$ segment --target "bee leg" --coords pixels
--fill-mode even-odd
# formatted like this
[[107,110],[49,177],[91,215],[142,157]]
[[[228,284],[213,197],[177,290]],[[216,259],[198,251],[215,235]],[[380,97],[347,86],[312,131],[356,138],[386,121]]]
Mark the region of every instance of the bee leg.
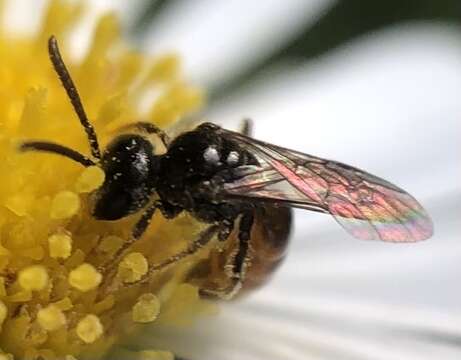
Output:
[[[120,260],[120,257],[123,256],[126,249],[141,238],[147,229],[157,209],[161,211],[162,215],[167,219],[172,219],[180,213],[182,209],[165,205],[160,201],[156,201],[144,209],[144,211],[141,216],[133,227],[132,232],[130,239],[124,242],[123,246],[119,249],[115,255],[117,260]],[[112,259],[111,262],[115,262]],[[115,261],[116,264],[119,261]]]
[[171,256],[158,264],[154,264],[150,265],[148,271],[140,281],[130,284],[132,286],[147,283],[151,277],[153,273],[161,271],[168,267],[189,256],[194,255],[198,251],[206,246],[221,229],[220,225],[215,224],[208,227],[200,233],[196,239],[189,244],[187,248]]
[[[111,287],[112,281],[117,273],[118,265],[125,254],[127,249],[134,243],[140,239],[147,229],[157,209],[160,210],[165,218],[171,219],[178,215],[180,211],[172,207],[165,207],[161,201],[156,201],[146,208],[141,216],[132,229],[132,234],[129,240],[125,241],[122,246],[109,261],[98,268],[98,272],[105,274],[101,294],[104,295],[113,290]],[[185,257],[194,253],[203,246],[202,243],[206,243],[210,240],[217,230],[212,226],[199,235],[199,240],[194,241],[190,247],[186,250],[169,258],[159,265],[153,266],[148,271],[147,278],[149,273],[156,271]],[[134,285],[145,282],[145,280],[139,280],[141,281],[131,284]],[[207,231],[213,231],[207,238]],[[111,263],[111,267],[106,266]],[[220,228],[216,225],[215,225],[218,230]]]
[[158,202],[154,202],[154,203],[147,207],[132,229],[132,233],[130,241],[132,243],[140,239],[147,229],[149,225],[156,210],[161,207],[160,203]]
[[230,300],[236,295],[241,288],[244,282],[247,269],[250,265],[250,242],[251,231],[254,221],[254,215],[252,211],[248,211],[243,214],[240,220],[236,247],[229,256],[225,266],[225,273],[229,280],[229,285],[224,288],[218,289],[201,289],[201,294],[207,297],[216,297],[225,300]]
[[225,272],[230,279],[231,283],[224,294],[220,296],[225,299],[230,299],[234,297],[241,288],[245,279],[246,271],[250,264],[250,243],[251,230],[254,222],[254,215],[252,211],[248,211],[242,215],[239,225],[237,244],[235,251],[231,255],[228,263],[226,266]]
[[122,131],[127,131],[133,129],[137,130],[148,135],[150,135],[154,134],[158,136],[162,142],[164,146],[168,149],[170,143],[170,139],[168,135],[161,129],[154,124],[147,122],[137,122],[135,123],[129,124],[121,127],[117,130]]
[[[141,216],[132,229],[132,233],[130,238],[124,242],[120,248],[116,252],[110,260],[99,267],[98,270],[104,274],[107,270],[112,275],[114,275],[116,269],[120,261],[125,254],[127,249],[134,243],[141,238],[144,233],[149,225],[154,214],[161,206],[159,201],[153,203],[146,208]],[[113,276],[107,276],[107,278],[111,280]],[[108,264],[113,265],[109,267]]]
[[221,228],[218,234],[218,238],[220,242],[222,242],[226,241],[232,232],[234,228],[234,221],[226,220],[221,223]]

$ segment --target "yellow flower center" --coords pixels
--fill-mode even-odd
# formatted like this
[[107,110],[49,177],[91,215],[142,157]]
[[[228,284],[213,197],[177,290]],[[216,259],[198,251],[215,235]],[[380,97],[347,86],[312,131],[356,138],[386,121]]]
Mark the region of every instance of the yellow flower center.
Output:
[[30,291],[37,290],[35,291],[43,290],[47,286],[49,279],[48,275],[47,270],[44,266],[38,265],[33,265],[23,269],[19,272],[18,279],[19,283],[24,290],[32,290]]
[[139,280],[147,273],[148,269],[148,263],[146,259],[143,254],[135,252],[137,253],[132,253],[127,255],[122,261],[119,266],[119,274],[123,282],[131,283],[135,282]]
[[51,205],[50,217],[53,219],[64,219],[69,218],[76,214],[80,207],[80,200],[77,194],[73,192],[69,191],[60,191],[54,198]]
[[70,235],[66,234],[53,234],[48,238],[49,252],[50,257],[55,258],[60,258],[64,259],[68,258],[71,254],[72,246],[72,239]]
[[95,342],[98,338],[102,336],[104,330],[99,318],[97,316],[90,314],[81,319],[77,325],[76,332],[80,339],[89,344]]
[[134,305],[133,309],[132,314],[133,321],[141,323],[146,323],[151,322],[155,320],[159,314],[160,310],[160,300],[153,294],[144,294],[139,298],[138,302]]
[[73,287],[83,292],[91,290],[97,287],[101,283],[102,279],[102,275],[90,264],[84,263],[73,270],[69,272],[68,280],[69,284]]
[[61,309],[55,305],[50,305],[45,308],[41,309],[37,312],[37,320],[40,326],[45,330],[50,331],[54,331],[65,325],[66,321],[66,317]]
[[[151,59],[129,48],[121,39],[117,19],[111,14],[103,16],[98,23],[87,54],[78,64],[69,55],[69,35],[85,10],[79,1],[51,0],[41,28],[34,37],[23,37],[0,30],[0,248],[0,359],[101,359],[116,348],[121,353],[132,352],[122,345],[143,326],[152,326],[152,339],[158,326],[189,323],[197,315],[214,312],[214,308],[199,297],[197,287],[186,283],[191,268],[207,255],[209,249],[205,248],[187,261],[176,263],[160,271],[149,271],[185,247],[202,230],[197,223],[185,215],[171,222],[156,213],[144,236],[120,255],[141,212],[118,221],[98,221],[91,215],[92,195],[104,182],[105,174],[99,165],[85,167],[55,154],[34,152],[21,153],[17,147],[26,140],[54,142],[76,150],[91,159],[91,155],[84,132],[64,90],[51,65],[47,52],[47,40],[53,33],[59,40],[63,56],[82,99],[86,111],[97,133],[102,150],[118,133],[119,128],[140,120],[154,123],[163,128],[199,109],[202,102],[202,92],[185,83],[181,76],[179,60],[174,54]],[[167,351],[149,350],[151,344],[145,344],[145,350],[131,357],[141,359],[172,360],[174,355]]]

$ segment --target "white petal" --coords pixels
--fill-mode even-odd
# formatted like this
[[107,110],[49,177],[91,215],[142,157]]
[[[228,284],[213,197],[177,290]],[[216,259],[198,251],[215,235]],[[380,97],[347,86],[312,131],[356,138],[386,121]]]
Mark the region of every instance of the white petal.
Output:
[[[97,22],[104,13],[112,12],[116,12],[123,26],[130,22],[137,13],[144,0],[133,0],[129,1],[117,0],[99,0],[97,1],[89,1],[85,3],[84,15],[79,23],[75,26],[69,41],[73,56],[82,57],[89,44],[89,41],[94,31]],[[25,0],[10,0],[6,2],[5,14],[9,14],[4,18],[4,25],[11,33],[18,34],[26,33],[32,35],[36,33],[41,27],[43,16],[48,6],[49,1],[45,0],[37,0],[33,1]]]
[[453,165],[458,163],[461,103],[458,98],[461,91],[461,57],[460,32],[450,26],[420,25],[408,25],[369,36],[363,41],[350,44],[300,68],[283,70],[279,69],[250,88],[241,90],[238,95],[213,109],[208,113],[207,120],[228,124],[246,117],[254,118],[256,137],[267,141],[316,155],[341,161],[366,169],[412,191],[416,197],[457,189],[461,172],[461,168]]
[[19,34],[28,33],[30,34],[36,31],[40,27],[41,21],[41,17],[36,15],[42,13],[47,4],[47,0],[39,0],[31,2],[26,0],[21,0],[11,1],[5,1],[5,6],[4,13],[7,14],[2,21],[2,26],[11,31],[11,33]]
[[202,0],[190,0],[181,2],[176,2],[158,19],[152,24],[149,34],[144,41],[145,45],[150,49],[157,51],[174,50],[183,55],[186,73],[192,77],[197,83],[208,84],[240,71],[248,65],[264,57],[271,51],[281,46],[285,41],[293,36],[299,29],[313,21],[322,12],[332,4],[333,0],[262,0],[250,1],[240,0],[224,1]]
[[312,297],[290,301],[283,296],[256,302],[224,307],[220,318],[208,320],[193,328],[181,329],[165,329],[153,338],[146,334],[136,338],[141,344],[146,342],[168,346],[187,359],[196,360],[216,359],[225,360],[250,359],[287,359],[300,360],[304,359],[359,360],[363,359],[410,360],[431,360],[440,356],[446,359],[458,359],[461,354],[461,349],[450,344],[461,337],[461,332],[458,326],[461,316],[454,317],[449,314],[432,313],[423,309],[418,309],[366,303],[359,303],[339,298],[327,301],[323,298]]

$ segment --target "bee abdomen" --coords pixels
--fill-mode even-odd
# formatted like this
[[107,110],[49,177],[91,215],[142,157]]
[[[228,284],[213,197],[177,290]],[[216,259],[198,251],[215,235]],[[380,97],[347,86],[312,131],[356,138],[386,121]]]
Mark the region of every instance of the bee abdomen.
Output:
[[256,208],[255,222],[252,230],[250,244],[252,250],[249,256],[249,266],[244,277],[242,289],[240,293],[259,287],[269,281],[274,272],[283,261],[286,255],[292,223],[292,212],[290,208],[267,205]]

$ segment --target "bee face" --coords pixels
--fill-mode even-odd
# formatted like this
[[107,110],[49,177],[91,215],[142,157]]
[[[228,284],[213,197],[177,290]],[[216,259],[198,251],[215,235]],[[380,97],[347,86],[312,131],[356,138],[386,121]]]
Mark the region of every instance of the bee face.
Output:
[[154,155],[154,148],[150,141],[139,135],[128,135],[120,135],[111,142],[103,154],[101,161],[101,165],[106,175],[104,184],[101,187],[93,196],[94,205],[93,212],[94,217],[101,220],[116,220],[138,211],[146,205],[155,189],[155,184],[157,176],[158,161],[158,157]]

